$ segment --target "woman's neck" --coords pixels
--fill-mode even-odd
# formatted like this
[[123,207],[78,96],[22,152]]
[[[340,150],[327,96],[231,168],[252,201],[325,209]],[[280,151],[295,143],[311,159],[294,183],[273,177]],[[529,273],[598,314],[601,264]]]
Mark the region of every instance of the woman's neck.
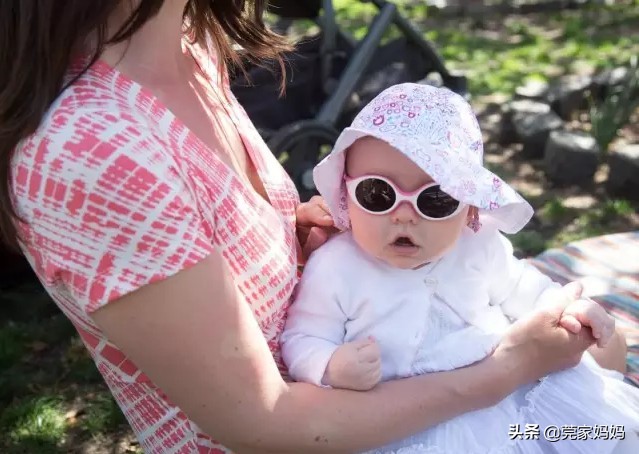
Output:
[[[166,0],[157,14],[149,20],[127,41],[107,47],[100,58],[105,62],[127,73],[145,75],[146,82],[152,82],[156,84],[170,83],[183,77],[185,69],[185,58],[182,46],[183,30],[184,24],[183,15],[187,0]],[[121,2],[122,6],[111,18],[109,28],[111,34],[115,33],[131,13],[129,2]]]

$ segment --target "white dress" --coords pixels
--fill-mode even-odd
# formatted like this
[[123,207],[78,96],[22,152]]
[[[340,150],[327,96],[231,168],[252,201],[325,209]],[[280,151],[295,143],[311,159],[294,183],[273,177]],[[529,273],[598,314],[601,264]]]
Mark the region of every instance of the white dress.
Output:
[[[349,232],[336,236],[312,255],[306,266],[281,339],[283,358],[293,379],[325,386],[321,381],[329,359],[340,344],[371,335],[379,342],[382,360],[382,380],[455,369],[479,361],[491,353],[512,321],[533,310],[544,292],[558,292],[560,287],[529,264],[513,257],[511,243],[496,230],[482,228],[478,234],[466,228],[456,246],[440,260],[416,270],[397,269],[367,255],[357,246]],[[521,388],[493,407],[464,414],[413,436],[370,453],[434,453],[438,454],[535,453],[611,453],[622,434],[639,429],[639,390],[625,383],[621,374],[600,368],[588,353],[578,366],[546,377],[537,384]]]

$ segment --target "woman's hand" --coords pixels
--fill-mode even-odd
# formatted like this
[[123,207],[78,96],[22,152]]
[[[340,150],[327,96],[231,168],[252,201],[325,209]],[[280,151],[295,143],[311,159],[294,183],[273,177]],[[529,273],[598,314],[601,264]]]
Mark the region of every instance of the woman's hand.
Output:
[[298,245],[298,255],[300,264],[304,263],[313,251],[323,244],[337,230],[334,226],[333,220],[328,208],[321,196],[313,196],[308,202],[299,204],[296,211],[296,218]]
[[512,325],[493,354],[497,358],[509,357],[504,363],[510,365],[509,369],[518,375],[523,383],[529,383],[539,379],[551,373],[560,371],[577,365],[585,351],[596,342],[590,329],[582,329],[579,333],[575,334],[560,326],[560,321],[565,308],[580,296],[581,286],[566,285],[562,290],[563,295],[555,295],[557,302],[548,301],[538,310],[519,320]]

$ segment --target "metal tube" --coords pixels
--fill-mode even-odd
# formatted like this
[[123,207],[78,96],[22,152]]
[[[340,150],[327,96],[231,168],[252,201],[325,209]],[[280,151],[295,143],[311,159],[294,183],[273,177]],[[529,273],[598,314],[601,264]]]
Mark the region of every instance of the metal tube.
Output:
[[[446,79],[450,76],[441,57],[424,37],[414,27],[409,21],[400,14],[395,14],[393,20],[393,21],[407,37],[411,41],[418,45],[428,60],[433,62],[435,70],[441,74],[442,78]],[[390,3],[385,0],[369,0],[381,10]]]
[[335,56],[338,28],[336,24],[335,15],[332,0],[323,0],[323,13],[322,17],[323,25],[323,36],[320,54],[322,56],[321,67],[321,75],[322,87],[326,95],[330,94],[327,90],[327,84],[333,72],[333,61]]
[[343,72],[336,89],[334,93],[322,107],[317,117],[318,120],[334,125],[338,118],[347,99],[353,92],[363,73],[368,66],[385,32],[396,14],[396,6],[391,3],[386,3],[381,9],[379,14],[371,25],[370,30],[355,50],[351,58]]

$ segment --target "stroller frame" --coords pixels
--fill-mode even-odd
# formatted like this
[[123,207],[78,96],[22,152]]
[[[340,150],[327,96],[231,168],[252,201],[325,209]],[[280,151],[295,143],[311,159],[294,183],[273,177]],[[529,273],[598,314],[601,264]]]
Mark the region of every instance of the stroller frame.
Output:
[[[323,37],[320,46],[320,79],[325,97],[314,118],[295,121],[280,128],[266,138],[269,149],[281,160],[286,153],[286,160],[283,164],[298,189],[302,200],[307,200],[316,193],[313,181],[312,170],[327,149],[332,147],[338,136],[337,125],[343,111],[371,63],[386,31],[394,23],[403,34],[407,42],[413,46],[428,64],[430,71],[423,78],[433,72],[440,74],[442,85],[467,97],[467,80],[463,75],[454,74],[447,69],[442,59],[431,44],[401,15],[393,2],[386,0],[359,0],[376,5],[379,12],[372,22],[366,35],[359,42],[338,28],[332,0],[288,0],[272,0],[269,10],[281,18],[284,28],[294,19],[302,18],[313,19],[320,25]],[[337,77],[334,75],[335,63],[344,51],[344,42],[349,49],[349,59]]]
[[[356,87],[380,43],[385,32],[391,24],[395,24],[409,40],[419,48],[424,55],[433,65],[435,71],[441,75],[444,86],[465,96],[467,88],[466,78],[449,72],[440,56],[412,25],[409,21],[399,13],[395,4],[386,0],[362,0],[374,4],[380,12],[373,22],[366,36],[362,39],[343,72],[335,89],[324,104],[316,118],[317,121],[334,124],[348,99]],[[342,33],[337,26],[332,0],[323,0],[324,15],[321,19],[321,23],[325,36],[323,44],[323,72],[326,77],[330,74],[332,56],[336,50],[337,35]],[[348,42],[355,43],[352,39],[348,37]]]

